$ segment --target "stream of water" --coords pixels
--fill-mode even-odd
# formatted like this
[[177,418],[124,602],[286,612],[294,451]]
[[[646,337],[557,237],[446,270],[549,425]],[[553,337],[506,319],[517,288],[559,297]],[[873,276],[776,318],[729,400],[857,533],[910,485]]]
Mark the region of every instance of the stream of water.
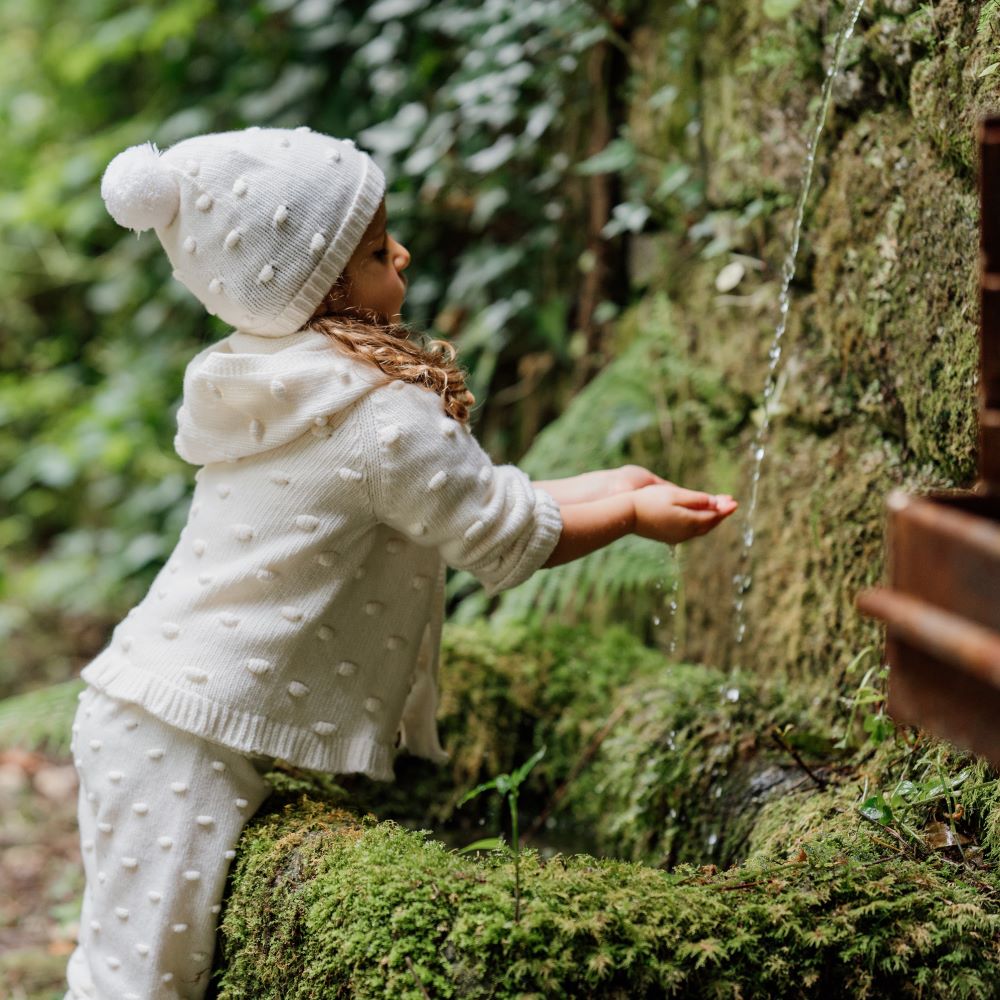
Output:
[[790,287],[794,276],[805,209],[811,185],[818,145],[825,124],[835,79],[841,67],[844,54],[866,0],[852,0],[837,38],[833,55],[825,78],[820,104],[808,146],[794,219],[791,242],[783,264],[781,290],[779,296],[779,317],[769,352],[769,368],[763,394],[761,420],[750,451],[752,466],[750,497],[745,510],[741,552],[733,582],[735,591],[734,604],[735,630],[734,637],[738,647],[746,636],[745,598],[752,585],[751,554],[755,536],[755,519],[758,502],[759,485],[771,418],[771,407],[777,381],[777,372],[782,352],[782,340],[786,328],[790,303]]
[[[680,579],[682,572],[679,553],[676,546],[670,546],[670,560],[672,567],[672,582],[666,597],[665,605],[666,609],[666,619],[669,637],[668,653],[672,655],[676,653],[677,645],[677,617]],[[652,619],[654,626],[659,627],[664,620],[658,608]],[[658,594],[662,591],[662,584],[658,581],[656,585],[656,590]]]

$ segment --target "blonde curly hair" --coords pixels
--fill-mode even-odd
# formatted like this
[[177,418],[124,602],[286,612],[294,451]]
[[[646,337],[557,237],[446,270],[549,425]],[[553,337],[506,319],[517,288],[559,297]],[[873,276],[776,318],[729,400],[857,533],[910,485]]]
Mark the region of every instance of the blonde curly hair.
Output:
[[396,379],[430,388],[442,398],[445,412],[463,424],[467,423],[475,398],[466,386],[464,372],[455,361],[457,351],[453,345],[443,340],[423,338],[420,344],[409,339],[414,332],[407,324],[389,322],[375,311],[343,306],[343,295],[348,280],[343,273],[302,328],[325,334],[345,351],[374,365],[387,376],[386,383]]

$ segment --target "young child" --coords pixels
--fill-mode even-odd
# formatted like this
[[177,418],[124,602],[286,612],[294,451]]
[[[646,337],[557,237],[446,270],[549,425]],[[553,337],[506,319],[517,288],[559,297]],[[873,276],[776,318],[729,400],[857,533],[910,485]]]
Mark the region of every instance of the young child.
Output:
[[672,544],[705,532],[734,511],[736,501],[679,488],[636,466],[536,484],[513,465],[495,466],[468,432],[469,395],[449,344],[419,346],[399,321],[410,255],[386,230],[383,174],[354,143],[303,129],[256,128],[189,138],[161,153],[150,143],[115,156],[102,180],[102,195],[115,221],[133,230],[155,229],[179,281],[235,331],[197,354],[186,369],[175,447],[183,459],[199,467],[187,525],[147,595],[116,628],[109,644],[81,673],[87,683],[73,727],[73,755],[80,778],[79,822],[86,879],[78,945],[68,964],[69,999],[202,998],[207,985],[225,879],[241,830],[271,789],[262,776],[277,758],[303,768],[393,780],[393,757],[403,749],[442,763],[435,721],[437,657],[445,564],[475,573],[490,595],[517,585],[539,569],[575,559],[631,532]]

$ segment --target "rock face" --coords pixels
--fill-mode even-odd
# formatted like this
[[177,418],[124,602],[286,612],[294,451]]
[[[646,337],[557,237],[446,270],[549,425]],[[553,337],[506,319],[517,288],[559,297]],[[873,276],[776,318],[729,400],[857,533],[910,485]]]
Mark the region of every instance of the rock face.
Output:
[[[1000,104],[997,26],[979,28],[980,2],[875,0],[858,25],[817,160],[763,469],[744,644],[733,646],[732,601],[740,538],[735,527],[708,536],[685,565],[683,659],[713,667],[672,664],[621,629],[451,627],[444,650],[442,732],[453,762],[443,770],[402,758],[396,786],[276,775],[281,791],[246,830],[226,909],[219,961],[220,997],[830,997],[995,997],[1000,979],[999,812],[996,774],[952,749],[907,732],[888,739],[852,664],[878,662],[880,629],[854,612],[854,595],[883,575],[884,500],[889,491],[968,486],[975,474],[977,204],[974,129],[979,114]],[[820,0],[725,0],[721,4],[653,4],[632,38],[628,131],[649,189],[664,185],[674,160],[685,165],[704,200],[696,210],[665,194],[659,218],[631,247],[632,280],[639,296],[620,329],[668,328],[678,364],[656,369],[663,398],[682,401],[674,424],[693,433],[669,452],[671,478],[742,496],[777,312],[777,290],[808,127],[841,9]],[[410,828],[433,829],[461,845],[505,828],[506,809],[484,797],[458,809],[462,792],[521,763],[542,743],[548,749],[521,796],[522,829],[549,808],[553,819],[521,860],[521,920],[514,918],[514,862],[459,856]],[[624,860],[544,859],[546,837]],[[942,845],[966,837],[965,857]],[[923,837],[932,822],[952,836]]]
[[[946,0],[916,10],[880,3],[863,16],[848,56],[844,85],[835,90],[807,212],[770,440],[767,445],[753,553],[753,588],[748,597],[748,652],[757,669],[820,677],[879,639],[878,627],[853,612],[853,594],[882,574],[883,497],[894,487],[919,490],[971,485],[975,474],[976,419],[978,215],[974,128],[981,113],[1000,104],[997,77],[980,75],[996,58],[996,31],[977,32],[980,4]],[[829,5],[802,2],[787,23],[766,27],[750,12],[743,22],[732,3],[708,45],[701,84],[708,188],[732,249],[764,263],[748,272],[734,292],[719,294],[714,281],[733,256],[725,253],[685,266],[680,278],[669,262],[680,257],[676,241],[661,239],[661,289],[672,296],[677,324],[694,332],[690,360],[724,376],[728,385],[760,400],[791,211],[773,202],[779,191],[792,200],[801,169],[811,101],[818,91],[814,59],[828,61],[837,14],[830,10],[825,34],[816,27]],[[709,538],[684,575],[690,616],[687,658],[722,664],[733,659],[730,599],[738,542],[721,531]],[[729,448],[741,458],[731,492],[747,496],[745,456],[753,427]],[[633,106],[636,134],[656,143],[658,134],[641,102]],[[664,64],[649,58],[649,93],[663,83]],[[699,471],[693,461],[677,473],[694,482]],[[748,222],[746,207],[756,199],[766,205]],[[657,34],[649,33],[649,53],[656,52]]]

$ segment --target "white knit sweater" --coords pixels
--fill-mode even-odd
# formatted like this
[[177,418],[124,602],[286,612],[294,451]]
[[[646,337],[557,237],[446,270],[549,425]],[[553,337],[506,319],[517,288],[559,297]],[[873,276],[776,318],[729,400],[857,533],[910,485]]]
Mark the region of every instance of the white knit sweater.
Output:
[[174,551],[142,600],[116,628],[107,647],[81,672],[84,680],[113,696],[138,703],[166,723],[247,753],[278,757],[300,767],[335,772],[361,771],[379,780],[392,780],[396,745],[439,762],[448,759],[438,743],[436,669],[443,603],[444,563],[473,572],[491,595],[524,581],[549,558],[562,528],[558,504],[514,465],[495,466],[465,427],[445,415],[440,397],[423,387],[385,379],[375,367],[345,355],[324,335],[306,331],[274,339],[236,332],[198,353],[186,369],[175,447],[183,459],[200,466],[187,522]]

